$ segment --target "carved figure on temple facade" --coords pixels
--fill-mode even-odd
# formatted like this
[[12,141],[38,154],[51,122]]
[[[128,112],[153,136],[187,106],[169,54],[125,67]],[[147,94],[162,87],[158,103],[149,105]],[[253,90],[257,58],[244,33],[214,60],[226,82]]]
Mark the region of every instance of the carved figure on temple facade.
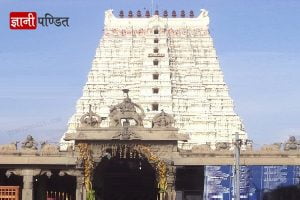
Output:
[[21,148],[27,150],[37,150],[37,144],[31,135],[28,135],[25,141],[21,143],[23,144],[22,145]]
[[[128,91],[130,90],[124,89],[123,92],[127,94],[127,96],[123,101],[122,103],[116,105],[111,107],[110,110],[109,119],[110,117],[110,126],[114,126],[117,127],[122,126],[121,121],[123,119],[129,120],[131,119],[135,121],[135,125],[138,126],[143,126],[143,120],[145,116],[144,111],[140,106],[135,103],[132,102],[128,95]],[[140,113],[139,114],[136,109],[137,107],[140,111]]]
[[217,142],[216,145],[216,149],[217,151],[230,150],[230,144],[227,142]]
[[253,149],[253,141],[251,140],[246,140],[245,149],[247,151],[252,151]]
[[136,139],[140,139],[140,137],[136,135],[133,131],[129,129],[129,122],[127,121],[123,124],[126,124],[122,130],[121,132],[120,132],[116,135],[111,138],[116,139],[125,140]]
[[155,115],[152,121],[152,127],[155,128],[167,128],[172,127],[172,125],[174,122],[174,118],[170,115],[164,112],[164,110],[162,110],[160,114]]
[[292,137],[289,137],[288,141],[284,144],[284,149],[285,151],[296,150],[298,149],[299,142],[297,142],[296,138],[294,136],[290,136]]
[[89,127],[93,128],[100,127],[101,121],[101,117],[92,111],[91,106],[90,104],[89,106],[89,112],[83,115],[80,120],[81,124],[81,127]]
[[136,112],[135,105],[132,103],[130,98],[128,97],[124,99],[122,103],[118,104],[117,107],[119,107],[121,112],[123,113],[128,112]]

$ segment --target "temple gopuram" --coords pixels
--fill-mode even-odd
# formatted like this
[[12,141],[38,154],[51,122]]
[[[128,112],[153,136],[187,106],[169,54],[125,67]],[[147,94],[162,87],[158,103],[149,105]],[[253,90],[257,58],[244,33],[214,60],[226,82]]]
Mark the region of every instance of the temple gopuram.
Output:
[[0,145],[0,200],[224,200],[240,199],[255,200],[292,200],[300,199],[299,183],[300,179],[300,160],[299,141],[294,137],[289,137],[287,141],[265,145],[258,149],[253,149],[241,120],[234,110],[233,102],[229,95],[209,31],[209,12],[203,9],[197,17],[193,11],[167,12],[155,11],[153,15],[148,11],[129,12],[127,17],[122,10],[117,17],[112,10],[106,10],[103,33],[81,98],[77,101],[75,114],[71,116],[68,125],[68,130],[64,133],[59,145],[50,144],[45,141],[36,141],[30,134],[21,142]]

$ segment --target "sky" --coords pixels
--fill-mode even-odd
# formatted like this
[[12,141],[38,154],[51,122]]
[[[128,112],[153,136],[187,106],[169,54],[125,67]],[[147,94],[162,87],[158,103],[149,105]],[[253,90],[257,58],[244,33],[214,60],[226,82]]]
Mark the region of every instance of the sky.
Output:
[[[0,0],[0,143],[6,143],[24,140],[26,135],[31,134],[38,141],[46,140],[51,143],[56,143],[66,130],[68,121],[71,116],[75,111],[76,102],[82,94],[82,89],[86,81],[97,46],[102,35],[104,14],[105,10],[112,8],[116,14],[121,10],[128,11],[151,9],[151,0]],[[202,8],[208,9],[210,18],[210,30],[224,76],[225,81],[228,85],[230,94],[234,101],[236,112],[242,119],[249,137],[258,146],[266,143],[283,142],[293,135],[300,137],[300,125],[299,121],[300,105],[300,1],[295,0],[154,0],[153,7],[161,11],[166,10],[193,10],[197,16]],[[13,11],[36,11],[40,17],[47,13],[61,17],[69,17],[70,27],[40,27],[33,31],[18,31],[9,29],[9,13]]]

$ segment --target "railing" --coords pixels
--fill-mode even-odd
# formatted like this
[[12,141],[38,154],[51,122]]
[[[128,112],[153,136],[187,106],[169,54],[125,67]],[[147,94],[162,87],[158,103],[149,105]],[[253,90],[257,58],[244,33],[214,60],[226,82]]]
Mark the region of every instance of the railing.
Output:
[[0,186],[0,200],[19,200],[19,186]]
[[48,191],[47,191],[46,194],[46,200],[73,200],[73,199],[69,193],[65,192]]

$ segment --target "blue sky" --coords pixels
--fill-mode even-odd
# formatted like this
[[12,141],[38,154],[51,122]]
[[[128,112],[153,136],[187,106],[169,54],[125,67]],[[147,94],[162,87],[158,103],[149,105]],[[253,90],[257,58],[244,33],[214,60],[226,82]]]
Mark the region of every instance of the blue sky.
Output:
[[[81,95],[96,48],[102,35],[104,10],[111,8],[117,12],[123,10],[151,9],[151,0],[146,0],[0,0],[0,143],[5,143],[17,140],[23,140],[26,134],[31,134],[38,140],[46,140],[56,143],[66,129],[69,117],[74,113],[76,101]],[[154,0],[154,7],[160,10],[194,10],[197,16],[201,8],[207,9],[211,20],[210,29],[224,75],[225,80],[229,87],[231,96],[235,103],[235,110],[243,120],[250,139],[253,139],[255,144],[260,144],[286,140],[290,135],[300,136],[300,125],[299,121],[300,105],[300,65],[300,1],[294,0],[187,0]],[[36,11],[40,16],[48,12],[55,16],[63,16],[70,17],[70,28],[56,27],[40,28],[34,31],[13,31],[9,29],[8,16],[11,11]]]

